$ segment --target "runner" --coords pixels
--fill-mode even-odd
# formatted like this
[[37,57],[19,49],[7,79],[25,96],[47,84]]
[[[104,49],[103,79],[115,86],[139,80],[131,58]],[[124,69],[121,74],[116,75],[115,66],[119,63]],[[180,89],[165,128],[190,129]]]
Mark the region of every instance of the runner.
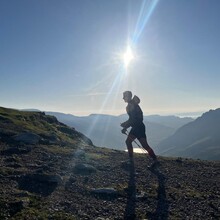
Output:
[[129,119],[121,124],[121,128],[123,126],[122,133],[126,134],[127,129],[131,126],[131,129],[127,137],[126,142],[128,153],[130,159],[133,159],[133,151],[132,142],[137,138],[138,140],[141,144],[143,148],[147,151],[149,155],[153,160],[151,167],[156,165],[157,164],[158,164],[157,156],[155,154],[153,150],[149,145],[147,141],[145,129],[145,126],[143,122],[143,113],[139,105],[140,101],[140,99],[136,96],[135,95],[132,99],[132,92],[130,91],[125,91],[123,94],[123,98],[126,103],[128,103],[126,110],[129,116]]

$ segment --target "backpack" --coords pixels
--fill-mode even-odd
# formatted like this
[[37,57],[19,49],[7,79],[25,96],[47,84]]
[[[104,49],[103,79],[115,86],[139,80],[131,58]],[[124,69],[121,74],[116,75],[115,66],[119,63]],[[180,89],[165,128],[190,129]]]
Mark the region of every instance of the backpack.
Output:
[[139,96],[138,98],[135,94],[133,98],[134,99],[132,99],[134,103],[138,105],[140,102]]

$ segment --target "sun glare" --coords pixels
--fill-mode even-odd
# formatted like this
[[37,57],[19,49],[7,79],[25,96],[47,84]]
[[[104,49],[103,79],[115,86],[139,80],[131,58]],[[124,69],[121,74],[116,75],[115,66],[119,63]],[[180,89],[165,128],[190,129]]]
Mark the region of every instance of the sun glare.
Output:
[[134,55],[133,55],[131,47],[128,45],[127,48],[126,52],[123,54],[123,59],[125,67],[127,68],[130,63],[134,58]]

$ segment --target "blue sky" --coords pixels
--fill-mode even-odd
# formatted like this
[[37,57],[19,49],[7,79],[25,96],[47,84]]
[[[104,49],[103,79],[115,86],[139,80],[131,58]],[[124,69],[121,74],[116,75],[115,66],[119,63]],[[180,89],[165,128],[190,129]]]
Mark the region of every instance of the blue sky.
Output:
[[[53,111],[69,113],[77,115],[87,115],[93,113],[103,113],[117,115],[124,113],[126,104],[122,101],[122,91],[129,90],[139,96],[144,114],[160,114],[165,115],[203,112],[220,107],[219,95],[220,91],[220,12],[220,0],[144,0],[37,0],[0,0],[0,106],[22,109],[27,108],[35,108],[45,111]],[[128,43],[132,46],[134,58],[125,70],[121,57],[126,50]]]

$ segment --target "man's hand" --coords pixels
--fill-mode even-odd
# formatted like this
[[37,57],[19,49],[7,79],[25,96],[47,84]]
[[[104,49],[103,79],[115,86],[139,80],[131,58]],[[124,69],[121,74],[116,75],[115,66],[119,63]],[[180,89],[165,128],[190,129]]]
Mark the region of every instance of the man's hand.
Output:
[[126,128],[126,122],[124,122],[119,125],[124,128],[125,126]]
[[124,128],[120,131],[124,134],[126,134],[127,131],[126,128]]

